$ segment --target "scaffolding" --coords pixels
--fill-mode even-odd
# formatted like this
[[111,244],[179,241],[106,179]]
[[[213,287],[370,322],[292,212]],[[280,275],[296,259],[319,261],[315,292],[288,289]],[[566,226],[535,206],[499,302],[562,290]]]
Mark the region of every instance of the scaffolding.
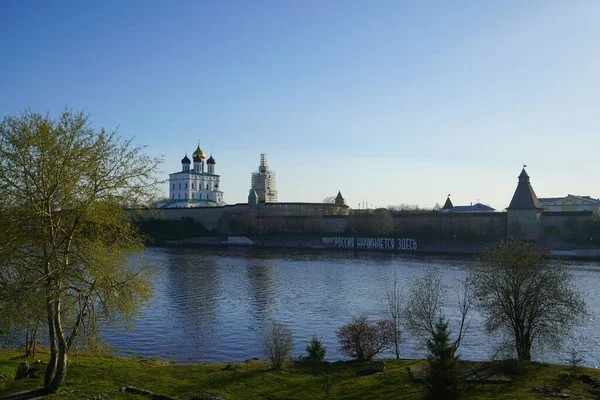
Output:
[[256,191],[259,202],[273,203],[277,202],[276,178],[274,172],[268,170],[266,154],[261,154],[260,159],[260,164],[257,172],[252,173],[251,180],[251,187]]

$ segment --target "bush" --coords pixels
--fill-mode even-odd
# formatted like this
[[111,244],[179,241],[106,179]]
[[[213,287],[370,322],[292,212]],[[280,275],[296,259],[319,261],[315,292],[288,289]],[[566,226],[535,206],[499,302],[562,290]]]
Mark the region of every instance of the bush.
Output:
[[353,317],[351,322],[343,326],[335,332],[340,344],[341,351],[349,357],[362,361],[368,361],[385,349],[393,345],[394,335],[394,326],[389,321],[383,320],[375,322],[370,322],[366,316]]
[[262,345],[271,362],[274,369],[279,369],[292,350],[293,344],[293,339],[291,330],[284,324],[277,321],[272,321],[271,325],[265,332],[262,339]]
[[322,344],[321,340],[319,340],[316,334],[313,334],[312,338],[308,345],[306,346],[306,350],[308,354],[305,360],[316,362],[321,362],[324,360],[326,353],[326,348]]
[[434,328],[432,339],[428,340],[427,345],[430,354],[428,358],[428,368],[426,373],[425,382],[427,386],[427,398],[434,400],[441,399],[454,400],[462,398],[462,375],[458,358],[455,354],[457,348],[450,342],[448,328],[448,323],[440,316]]

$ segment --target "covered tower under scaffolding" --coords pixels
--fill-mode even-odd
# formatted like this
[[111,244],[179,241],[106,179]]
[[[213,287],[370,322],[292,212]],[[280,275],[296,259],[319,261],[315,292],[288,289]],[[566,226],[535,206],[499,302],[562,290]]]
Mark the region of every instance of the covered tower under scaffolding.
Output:
[[260,165],[257,172],[252,173],[251,180],[251,186],[255,191],[258,197],[258,203],[273,203],[277,202],[277,196],[275,172],[269,171],[267,164],[267,159],[266,154],[261,154],[260,159]]

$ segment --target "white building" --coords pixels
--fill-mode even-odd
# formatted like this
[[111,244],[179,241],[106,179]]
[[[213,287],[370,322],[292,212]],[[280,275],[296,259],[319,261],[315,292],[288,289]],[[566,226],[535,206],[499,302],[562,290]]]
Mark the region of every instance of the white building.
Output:
[[193,168],[190,168],[192,161],[185,155],[181,162],[182,167],[181,171],[173,173],[169,175],[169,202],[162,205],[162,207],[171,208],[206,207],[224,205],[223,198],[223,192],[219,190],[220,184],[220,176],[215,173],[215,159],[211,156],[205,161],[205,154],[199,145],[193,154]]

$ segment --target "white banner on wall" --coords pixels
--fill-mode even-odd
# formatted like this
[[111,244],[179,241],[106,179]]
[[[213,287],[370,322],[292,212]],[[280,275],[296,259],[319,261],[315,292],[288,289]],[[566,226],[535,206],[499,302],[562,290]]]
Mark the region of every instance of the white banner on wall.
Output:
[[323,238],[323,242],[326,244],[333,244],[334,247],[352,249],[364,249],[387,250],[395,250],[412,251],[417,250],[418,246],[416,239],[406,238],[377,238],[355,237],[336,237],[334,238]]

